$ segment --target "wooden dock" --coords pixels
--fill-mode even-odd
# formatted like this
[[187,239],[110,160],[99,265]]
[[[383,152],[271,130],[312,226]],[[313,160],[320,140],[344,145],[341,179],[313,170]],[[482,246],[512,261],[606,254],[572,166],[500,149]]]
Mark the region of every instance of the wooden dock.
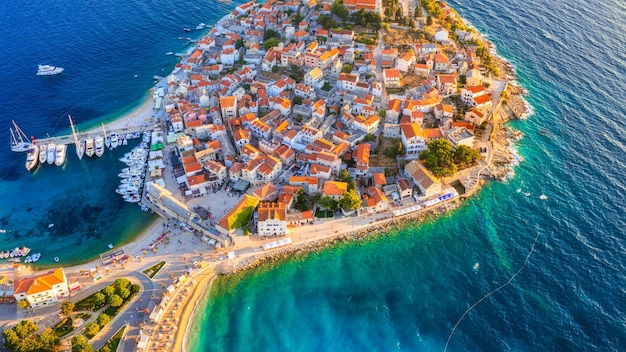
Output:
[[[70,134],[66,135],[60,136],[54,136],[45,138],[35,139],[36,143],[39,145],[51,143],[58,144],[74,144],[73,136]],[[144,132],[149,130],[149,127],[141,126],[131,126],[127,127],[113,129],[106,129],[107,136],[110,136],[111,133],[115,133],[121,137],[126,134],[130,133],[139,132]],[[99,135],[102,136],[103,132],[101,128],[96,128],[89,131],[78,133],[77,132],[77,136],[80,141],[83,141],[88,138],[94,138]]]

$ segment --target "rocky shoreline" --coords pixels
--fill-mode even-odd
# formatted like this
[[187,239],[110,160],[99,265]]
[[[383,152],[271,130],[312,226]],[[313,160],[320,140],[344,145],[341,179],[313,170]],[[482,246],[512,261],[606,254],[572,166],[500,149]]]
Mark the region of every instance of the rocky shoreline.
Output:
[[230,261],[223,263],[216,267],[215,272],[219,275],[231,275],[243,271],[271,263],[297,255],[301,255],[313,252],[336,245],[336,244],[362,240],[380,235],[391,230],[399,229],[408,223],[413,222],[420,222],[429,217],[439,216],[451,210],[458,208],[462,203],[460,199],[457,198],[427,209],[404,215],[389,219],[382,220],[363,227],[357,230],[341,233],[318,239],[295,244],[267,252],[261,252],[253,256],[236,258]]

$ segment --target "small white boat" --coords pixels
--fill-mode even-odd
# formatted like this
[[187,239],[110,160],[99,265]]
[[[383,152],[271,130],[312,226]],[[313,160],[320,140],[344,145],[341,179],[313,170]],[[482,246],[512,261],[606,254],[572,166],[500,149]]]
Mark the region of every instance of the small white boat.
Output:
[[192,31],[191,30],[190,28],[186,27],[185,28],[184,26],[183,31],[188,32]]
[[197,27],[196,25],[196,30],[200,30],[205,28],[206,26],[206,24],[204,23],[200,23]]
[[59,262],[59,257],[54,257],[54,261],[57,262]]
[[100,157],[103,155],[104,151],[104,138],[101,136],[97,136],[95,139],[95,152],[96,156]]
[[42,76],[46,76],[59,74],[63,72],[64,68],[52,66],[50,65],[38,65],[38,68],[37,75]]
[[22,256],[25,256],[29,254],[31,250],[31,249],[25,246],[24,246],[21,248]]
[[93,138],[87,138],[85,142],[85,153],[88,157],[92,157],[94,154],[95,153],[94,140]]
[[113,248],[113,245],[112,244],[108,244],[108,248],[111,249]]
[[127,139],[125,138],[123,139],[122,140],[122,145],[127,145],[128,143]]
[[55,162],[56,154],[56,144],[52,143],[49,143],[47,146],[47,162],[48,164],[52,164]]
[[165,55],[173,55],[174,53],[170,51],[165,53],[167,54]]
[[25,165],[28,171],[32,170],[37,164],[39,160],[38,158],[39,154],[39,148],[40,147],[35,144],[33,144],[29,152],[28,152],[26,161]]
[[141,196],[137,194],[132,194],[134,195],[126,195],[122,198],[127,202],[132,203],[136,203],[140,201],[141,201]]
[[36,253],[30,256],[31,260],[32,263],[36,262],[40,259],[41,255],[41,253]]
[[110,138],[110,142],[112,150],[118,146],[118,137],[116,133],[111,133]]
[[55,164],[56,166],[60,166],[65,162],[66,156],[66,152],[67,146],[64,144],[58,144],[56,148]]
[[43,164],[46,162],[47,158],[47,146],[44,144],[40,146],[39,161],[39,163]]
[[11,150],[15,152],[26,152],[31,149],[32,144],[29,140],[25,133],[18,127],[16,123],[12,120],[14,128],[10,128],[11,138]]
[[548,196],[547,196],[543,194],[538,197],[542,200],[544,200],[548,199]]

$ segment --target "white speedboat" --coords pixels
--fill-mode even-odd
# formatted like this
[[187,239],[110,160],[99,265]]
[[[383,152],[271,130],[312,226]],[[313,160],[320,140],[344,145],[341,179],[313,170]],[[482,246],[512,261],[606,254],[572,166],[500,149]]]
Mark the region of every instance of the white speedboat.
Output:
[[128,143],[127,139],[125,138],[123,138],[122,141],[122,145],[127,145]]
[[29,152],[28,152],[26,161],[25,165],[28,171],[32,170],[37,164],[39,160],[38,158],[39,154],[39,148],[40,147],[35,144],[33,144]]
[[31,257],[31,261],[32,263],[37,262],[40,258],[41,257],[41,253],[36,253],[30,256]]
[[140,201],[141,201],[141,196],[137,194],[132,194],[134,195],[126,195],[122,198],[127,202],[132,203],[136,203]]
[[118,145],[118,137],[116,133],[111,133],[110,136],[110,140],[111,148],[113,149],[117,147]]
[[64,70],[64,68],[52,66],[50,65],[38,65],[38,70],[37,75],[42,76],[54,75],[62,73]]
[[39,158],[39,163],[43,164],[46,162],[47,158],[47,146],[44,144],[43,143],[40,147]]
[[92,157],[94,154],[95,153],[94,140],[93,138],[87,138],[85,142],[85,153],[88,157]]
[[30,253],[31,249],[25,246],[24,246],[20,249],[22,253],[22,256],[26,256],[27,255]]
[[12,120],[14,128],[10,128],[11,138],[11,150],[15,152],[26,152],[30,150],[32,144],[29,140],[25,133],[18,127],[16,123]]
[[97,136],[95,139],[95,152],[96,156],[100,157],[103,155],[104,151],[104,138],[101,136]]
[[65,162],[66,156],[66,152],[67,146],[64,144],[59,144],[56,146],[55,165],[57,166],[61,166]]
[[47,162],[48,164],[52,164],[55,162],[56,154],[56,144],[52,143],[49,143],[47,146]]

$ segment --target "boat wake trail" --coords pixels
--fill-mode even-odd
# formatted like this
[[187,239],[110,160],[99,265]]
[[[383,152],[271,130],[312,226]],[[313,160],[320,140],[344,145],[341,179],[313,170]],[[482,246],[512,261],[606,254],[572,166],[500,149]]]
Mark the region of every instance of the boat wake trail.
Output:
[[535,237],[532,245],[530,250],[525,259],[522,266],[508,279],[508,281],[486,294],[466,310],[457,321],[453,327],[451,331],[444,347],[444,352],[446,352],[451,339],[454,333],[458,326],[469,312],[477,306],[484,300],[497,292],[507,286],[510,285],[517,275],[523,271],[527,264],[534,250],[539,237],[539,232]]

